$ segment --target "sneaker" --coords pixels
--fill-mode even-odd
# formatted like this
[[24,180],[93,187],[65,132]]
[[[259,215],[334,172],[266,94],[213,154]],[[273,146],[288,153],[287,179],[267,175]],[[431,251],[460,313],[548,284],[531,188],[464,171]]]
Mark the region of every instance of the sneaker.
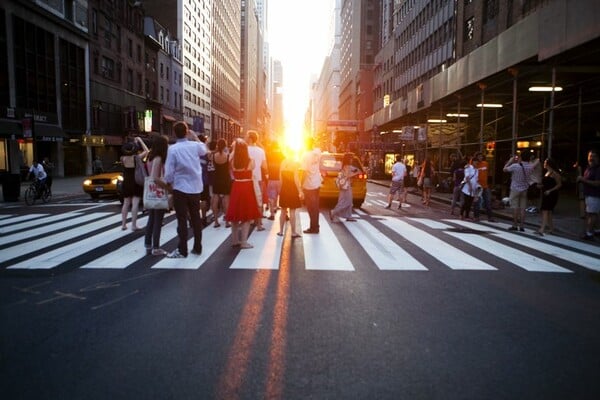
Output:
[[588,233],[584,234],[581,238],[584,240],[589,241],[594,241],[594,236],[593,234],[589,234]]
[[519,229],[515,226],[512,226],[508,228],[508,230],[512,231],[516,231]]
[[153,256],[163,256],[167,255],[167,252],[165,250],[158,248],[154,249],[153,248],[152,252],[151,252]]
[[525,229],[522,227],[520,227],[519,230],[521,232],[525,232]]
[[384,208],[386,209],[390,209],[391,208],[391,204],[389,204]]
[[187,256],[180,253],[178,249],[177,249],[172,252],[167,254],[167,258],[186,258]]

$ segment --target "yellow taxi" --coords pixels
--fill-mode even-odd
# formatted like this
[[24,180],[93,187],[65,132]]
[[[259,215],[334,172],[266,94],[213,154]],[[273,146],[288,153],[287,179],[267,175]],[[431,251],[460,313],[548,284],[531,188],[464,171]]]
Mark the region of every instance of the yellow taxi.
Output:
[[111,195],[115,196],[118,194],[117,187],[118,182],[123,180],[123,165],[119,162],[115,162],[108,171],[90,176],[84,180],[82,185],[84,192],[90,195],[94,199],[96,199],[102,195]]
[[[335,180],[341,170],[343,157],[345,153],[333,153],[323,152],[320,158],[320,172],[323,179],[319,194],[320,200],[325,203],[334,205],[338,198],[339,190],[335,184]],[[352,166],[359,172],[352,179],[353,206],[358,209],[365,200],[367,189],[367,174],[359,158],[353,154]]]

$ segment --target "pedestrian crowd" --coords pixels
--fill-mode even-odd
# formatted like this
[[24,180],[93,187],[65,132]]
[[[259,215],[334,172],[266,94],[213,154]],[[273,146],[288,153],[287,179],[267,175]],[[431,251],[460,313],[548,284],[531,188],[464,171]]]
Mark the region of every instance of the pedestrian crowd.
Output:
[[[176,143],[169,145],[168,136],[154,136],[150,149],[140,137],[123,146],[121,161],[124,167],[122,229],[127,230],[128,215],[131,210],[131,230],[138,230],[137,217],[145,189],[135,178],[137,163],[141,163],[148,177],[162,190],[169,193],[169,206],[149,209],[144,244],[149,255],[183,258],[188,257],[188,225],[193,233],[192,254],[202,254],[202,230],[207,224],[207,211],[212,210],[214,228],[231,228],[231,246],[246,250],[253,247],[248,238],[252,225],[256,233],[265,230],[262,219],[275,220],[279,211],[279,236],[284,236],[288,225],[292,238],[319,233],[319,193],[323,180],[320,170],[321,150],[311,138],[307,140],[308,149],[299,159],[281,149],[277,143],[261,145],[257,131],[248,131],[244,139],[238,137],[228,146],[224,139],[209,142],[207,137],[190,132],[186,123],[180,121],[174,125]],[[559,200],[562,178],[555,161],[549,158],[542,162],[529,151],[509,157],[502,170],[510,177],[510,192],[507,201],[512,209],[512,224],[508,230],[523,232],[528,209],[541,211],[541,225],[534,233],[541,236],[554,233],[553,212]],[[493,222],[494,196],[488,183],[489,165],[483,153],[477,151],[470,159],[459,153],[450,155],[448,189],[452,194],[450,212],[454,216],[457,208],[461,220],[479,221],[482,211]],[[432,190],[440,179],[429,157],[420,162],[397,155],[391,169],[391,182],[385,208],[391,209],[395,198],[400,210],[407,201],[408,187],[420,188],[424,207],[430,206]],[[583,239],[594,240],[600,210],[600,169],[597,150],[590,150],[586,169],[579,168],[578,182],[585,228]],[[330,221],[334,222],[344,219],[350,222],[356,221],[352,214],[353,204],[352,181],[361,171],[353,165],[353,153],[345,153],[341,161],[341,168],[335,182],[339,191],[337,204],[329,212]],[[176,215],[178,242],[177,248],[169,253],[160,247],[161,226],[168,208],[174,209]],[[303,206],[307,209],[310,224],[303,230],[299,227],[297,211]]]
[[[503,170],[509,177],[509,196],[503,200],[512,210],[512,224],[508,230],[525,232],[524,224],[528,213],[541,213],[540,227],[533,232],[540,236],[554,233],[553,212],[559,200],[559,194],[563,184],[561,172],[553,158],[547,158],[543,162],[531,151],[524,151],[510,157],[504,165]],[[499,200],[495,199],[488,182],[489,164],[482,152],[476,152],[469,158],[455,152],[449,156],[450,176],[449,180],[451,196],[450,215],[456,215],[456,209],[461,220],[479,221],[483,210],[489,222],[495,222],[493,215],[493,208],[498,206]],[[395,161],[391,168],[391,180],[386,209],[391,209],[395,195],[399,201],[398,210],[407,200],[408,187],[412,186],[421,191],[422,202],[425,206],[429,205],[432,189],[438,180],[437,173],[428,159],[421,163],[414,161],[411,169],[407,159],[396,154]],[[587,155],[587,167],[583,170],[577,162],[574,167],[578,169],[578,193],[581,204],[581,218],[585,220],[583,240],[594,240],[594,236],[600,234],[598,213],[600,213],[600,166],[597,150],[590,150]]]
[[[311,142],[309,151],[298,161],[292,153],[285,153],[276,142],[261,146],[258,133],[252,130],[248,131],[244,138],[237,138],[228,146],[224,139],[209,142],[207,137],[191,131],[185,122],[176,122],[173,128],[176,139],[175,143],[169,145],[169,137],[162,135],[152,136],[150,146],[139,137],[123,145],[121,160],[124,168],[122,188],[123,197],[121,230],[129,230],[128,221],[132,231],[145,229],[144,243],[147,255],[164,256],[171,258],[186,258],[189,253],[198,255],[202,253],[202,229],[208,225],[207,212],[212,209],[213,218],[212,225],[215,229],[222,228],[231,229],[231,246],[246,249],[254,247],[248,240],[251,227],[257,232],[264,231],[263,218],[275,220],[279,211],[279,236],[283,236],[288,225],[292,238],[300,237],[300,233],[319,234],[319,191],[322,181],[319,169],[320,149]],[[165,213],[170,209],[174,210],[177,222],[178,245],[175,250],[168,252],[160,247],[161,230]],[[147,194],[147,180],[142,185],[136,176],[137,169],[143,169],[146,180],[150,179],[159,189],[168,193],[168,205],[150,206],[143,201]],[[305,205],[310,217],[310,225],[302,231],[299,227],[297,210]],[[352,195],[349,183],[345,194],[350,196],[339,209],[344,211],[342,215],[351,221]],[[148,210],[148,221],[145,228],[138,226],[138,215],[142,205]],[[188,249],[189,226],[193,235],[192,249]],[[348,181],[352,178],[354,172],[347,169]]]

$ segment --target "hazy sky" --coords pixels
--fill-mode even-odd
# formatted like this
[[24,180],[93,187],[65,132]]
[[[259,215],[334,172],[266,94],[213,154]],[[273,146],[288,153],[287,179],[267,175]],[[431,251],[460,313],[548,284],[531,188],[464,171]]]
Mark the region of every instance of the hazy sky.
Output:
[[281,61],[283,68],[284,92],[284,106],[287,130],[299,135],[303,125],[304,115],[308,105],[309,93],[311,78],[319,75],[325,57],[329,52],[333,41],[332,32],[332,19],[335,0],[305,0],[301,1],[285,0],[270,0],[269,5],[269,17],[268,38],[272,57]]

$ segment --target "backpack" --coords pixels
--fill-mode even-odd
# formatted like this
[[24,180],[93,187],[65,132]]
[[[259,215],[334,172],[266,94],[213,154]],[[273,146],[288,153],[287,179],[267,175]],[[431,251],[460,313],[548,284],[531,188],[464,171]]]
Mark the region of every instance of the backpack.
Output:
[[148,175],[148,173],[145,164],[141,158],[137,155],[134,156],[135,172],[135,183],[143,187],[145,179]]

